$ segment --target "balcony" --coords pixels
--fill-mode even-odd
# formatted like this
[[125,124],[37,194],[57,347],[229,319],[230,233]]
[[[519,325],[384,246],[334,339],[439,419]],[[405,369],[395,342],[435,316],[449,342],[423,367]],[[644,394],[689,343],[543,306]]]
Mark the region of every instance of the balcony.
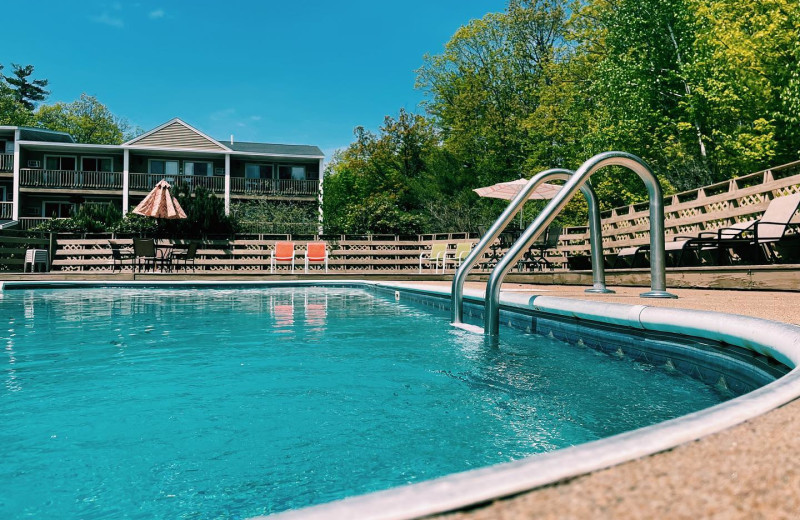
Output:
[[0,202],[0,220],[9,220],[12,218],[12,214],[13,202]]
[[271,179],[259,179],[231,177],[231,195],[277,196],[300,197],[316,197],[319,190],[319,180]]
[[[123,175],[121,172],[88,172],[65,170],[21,169],[20,174],[20,187],[27,188],[62,190],[95,190],[118,191],[121,196]],[[313,198],[317,196],[319,188],[319,180],[271,179],[255,179],[236,177],[231,177],[231,196],[278,197],[294,197]],[[145,173],[129,173],[129,191],[134,192],[149,192],[160,180],[165,179],[173,186],[187,185],[191,190],[202,187],[216,194],[223,195],[225,191],[225,177],[219,176],[169,175]]]
[[13,172],[14,162],[14,154],[0,154],[0,172]]
[[84,190],[122,190],[122,172],[88,172],[65,170],[20,169],[20,186],[28,188],[38,188]]
[[168,183],[174,187],[182,185],[186,185],[192,190],[198,187],[204,188],[214,193],[224,194],[224,177],[220,176],[167,175],[163,174],[137,173],[129,173],[129,187],[131,191],[142,191],[149,192],[160,180],[165,179]]

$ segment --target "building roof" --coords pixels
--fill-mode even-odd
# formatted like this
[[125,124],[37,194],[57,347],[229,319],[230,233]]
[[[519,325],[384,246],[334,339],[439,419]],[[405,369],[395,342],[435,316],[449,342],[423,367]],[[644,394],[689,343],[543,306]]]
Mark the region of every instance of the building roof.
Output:
[[218,141],[235,151],[252,153],[269,154],[299,156],[309,156],[320,157],[324,155],[322,151],[317,146],[309,145],[276,144],[266,143],[244,142],[238,142],[234,141],[232,144],[228,141]]
[[19,127],[20,133],[20,140],[29,141],[59,142],[64,143],[75,143],[73,137],[67,133],[44,129],[27,127]]

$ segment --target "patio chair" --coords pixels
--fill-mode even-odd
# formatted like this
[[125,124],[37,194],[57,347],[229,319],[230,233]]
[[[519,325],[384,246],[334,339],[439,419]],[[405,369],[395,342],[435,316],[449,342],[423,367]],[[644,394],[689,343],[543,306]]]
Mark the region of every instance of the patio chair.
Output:
[[29,265],[31,274],[36,270],[38,265],[38,271],[49,271],[49,262],[48,251],[45,249],[27,249],[25,255],[23,267],[23,272],[27,271]]
[[473,244],[469,242],[460,242],[462,243],[457,243],[456,250],[454,251],[452,259],[450,261],[454,264],[456,268],[465,260],[470,253],[472,249]]
[[275,243],[275,247],[272,251],[270,263],[270,273],[274,272],[276,264],[279,262],[291,262],[291,272],[294,272],[295,257],[294,248],[294,242],[288,241],[280,241]]
[[444,272],[444,265],[448,243],[439,243],[437,244],[432,244],[430,252],[421,252],[419,260],[419,269],[420,275],[423,271],[423,263],[427,263],[434,262],[435,273],[439,273],[439,265],[441,264],[442,268],[442,272]]
[[199,245],[197,242],[190,242],[185,250],[175,250],[172,254],[172,259],[175,264],[176,268],[182,266],[185,271],[191,261],[192,271],[195,272],[195,261]]
[[146,271],[148,264],[154,272],[157,259],[155,243],[155,239],[146,239],[134,238],[133,243],[134,259],[135,263],[134,270],[142,271],[142,265]]
[[305,259],[305,273],[308,273],[309,263],[312,262],[323,262],[326,274],[328,271],[328,254],[326,244],[325,242],[311,242],[307,244]]
[[563,228],[560,224],[552,223],[546,230],[546,231],[540,238],[534,242],[529,250],[527,257],[520,262],[522,264],[528,264],[534,269],[541,270],[546,267],[553,271],[555,265],[547,259],[545,255],[548,250],[556,248]]
[[[677,259],[672,265],[683,265],[687,253],[694,253],[698,259],[703,252],[714,251],[717,265],[733,261],[731,250],[739,259],[749,263],[773,263],[778,261],[773,246],[783,238],[790,226],[791,221],[800,206],[800,192],[791,195],[776,197],[771,200],[767,208],[759,219],[745,221],[711,231],[700,232],[696,237],[676,237],[671,241],[665,243],[666,254],[677,254]],[[649,251],[649,246],[641,246],[641,251]]]
[[112,263],[112,274],[116,269],[117,265],[119,265],[119,270],[121,271],[126,262],[130,261],[131,267],[133,270],[134,256],[133,252],[129,247],[125,246],[114,240],[108,240],[111,249]]

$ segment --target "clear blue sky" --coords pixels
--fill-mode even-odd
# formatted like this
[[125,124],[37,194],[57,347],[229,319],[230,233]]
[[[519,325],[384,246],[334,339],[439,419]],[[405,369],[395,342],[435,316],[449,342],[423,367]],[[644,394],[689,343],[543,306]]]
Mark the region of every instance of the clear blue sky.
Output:
[[292,1],[75,2],[30,0],[3,5],[2,72],[10,73],[11,63],[32,64],[36,69],[34,78],[48,78],[51,95],[46,102],[75,101],[83,91],[95,96],[115,113],[146,131],[176,116],[215,138],[254,141],[318,145],[328,154],[352,141],[352,129],[359,124],[375,130],[386,115],[395,115],[401,107],[418,112],[422,93],[414,89],[415,73],[425,53],[438,54],[458,27],[489,12],[503,11],[506,0]]

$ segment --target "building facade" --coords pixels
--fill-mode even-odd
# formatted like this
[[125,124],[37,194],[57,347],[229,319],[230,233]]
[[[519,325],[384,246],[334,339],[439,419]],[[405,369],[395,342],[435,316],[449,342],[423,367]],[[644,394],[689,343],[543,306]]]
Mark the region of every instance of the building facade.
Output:
[[317,146],[224,141],[214,139],[176,118],[121,145],[77,144],[69,134],[36,128],[0,126],[0,185],[0,220],[24,229],[34,226],[45,219],[67,217],[76,205],[86,203],[115,203],[127,214],[162,178],[173,184],[182,183],[192,188],[202,187],[224,199],[226,212],[230,212],[231,201],[257,199],[319,204],[320,198],[324,155]]

